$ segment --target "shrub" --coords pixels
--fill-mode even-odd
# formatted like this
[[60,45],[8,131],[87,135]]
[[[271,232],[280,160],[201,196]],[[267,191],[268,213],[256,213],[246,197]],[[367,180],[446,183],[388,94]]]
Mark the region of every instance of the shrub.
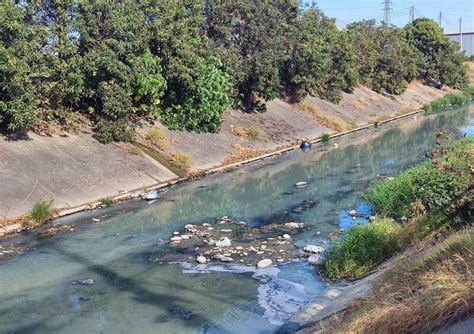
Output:
[[173,155],[172,162],[175,166],[185,172],[187,172],[190,170],[192,163],[192,159],[190,155],[184,152],[177,152],[177,153]]
[[326,259],[323,265],[324,274],[331,279],[339,279],[343,278],[354,279],[360,278],[373,268],[400,248],[398,237],[402,227],[390,219],[380,219],[365,225],[359,225],[354,227],[348,231],[343,239],[336,241],[332,248],[326,254]]
[[420,171],[413,175],[413,188],[415,196],[425,207],[427,210],[432,211],[439,209],[443,209],[448,212],[452,203],[454,206],[456,201],[467,191],[469,184],[465,183],[459,175],[443,170],[438,169],[432,166],[427,166],[426,168],[418,170]]
[[252,140],[256,140],[260,135],[260,129],[254,125],[253,125],[247,130],[247,134],[248,138]]
[[149,131],[146,137],[146,139],[161,150],[163,151],[169,148],[169,143],[165,135],[161,129],[155,127]]
[[97,127],[95,135],[96,139],[103,144],[112,142],[113,141],[118,141],[129,142],[133,140],[134,134],[134,130],[130,125],[128,121],[120,121],[112,122],[104,120],[98,120]]
[[329,142],[330,138],[330,135],[327,133],[323,133],[321,137],[321,141],[324,143],[325,143]]
[[30,213],[31,218],[38,226],[42,225],[51,219],[52,219],[54,212],[53,206],[52,205],[52,201],[38,200],[34,205]]

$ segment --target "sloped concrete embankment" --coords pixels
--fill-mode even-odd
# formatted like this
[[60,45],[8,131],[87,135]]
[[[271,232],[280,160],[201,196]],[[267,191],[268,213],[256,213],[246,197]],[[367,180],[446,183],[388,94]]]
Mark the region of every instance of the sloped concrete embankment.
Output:
[[[38,199],[53,200],[55,208],[62,208],[61,213],[65,214],[89,208],[88,204],[103,197],[126,198],[135,190],[171,183],[181,180],[176,174],[145,154],[130,154],[130,146],[114,144],[103,145],[94,140],[89,130],[78,134],[59,134],[47,137],[30,133],[27,139],[15,140],[0,137],[0,218],[13,218],[29,211]],[[233,109],[226,113],[221,131],[216,134],[200,134],[162,129],[170,142],[169,149],[165,154],[184,152],[190,155],[192,160],[192,171],[205,171],[229,162],[229,157],[235,155],[234,161],[245,159],[238,151],[242,148],[250,149],[253,156],[271,155],[275,151],[296,144],[302,139],[312,139],[320,137],[324,133],[337,133],[330,124],[338,124],[345,130],[390,118],[418,109],[425,103],[442,96],[446,92],[414,82],[400,97],[384,96],[363,87],[356,88],[353,94],[345,94],[340,104],[336,105],[311,96],[298,105],[292,105],[280,100],[268,102],[268,111],[264,113],[244,113]],[[244,133],[252,126],[260,130],[257,138],[250,139]],[[149,128],[144,128],[138,131],[143,138]],[[244,130],[239,136],[237,129]]]

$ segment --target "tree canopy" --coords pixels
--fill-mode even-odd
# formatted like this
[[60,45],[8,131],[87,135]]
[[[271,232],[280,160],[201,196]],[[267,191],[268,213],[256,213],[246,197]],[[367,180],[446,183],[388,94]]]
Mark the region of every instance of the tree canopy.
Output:
[[373,21],[364,21],[351,24],[344,30],[338,30],[334,20],[316,8],[301,13],[295,0],[219,0],[78,1],[74,0],[16,1],[5,0],[0,2],[0,126],[10,131],[27,131],[42,123],[61,122],[75,115],[82,115],[91,121],[101,142],[132,140],[134,132],[133,123],[144,118],[158,119],[170,128],[201,132],[215,132],[219,130],[225,111],[232,105],[251,111],[265,111],[265,101],[280,97],[296,102],[309,94],[337,103],[345,92],[351,92],[356,84],[363,84],[379,92],[401,95],[410,81],[420,79],[432,84],[464,88],[468,83],[464,57],[433,20],[419,19],[402,29],[378,25]]

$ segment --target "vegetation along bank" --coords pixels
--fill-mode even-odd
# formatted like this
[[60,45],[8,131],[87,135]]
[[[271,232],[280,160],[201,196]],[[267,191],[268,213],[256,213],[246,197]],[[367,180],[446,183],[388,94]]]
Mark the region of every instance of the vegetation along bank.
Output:
[[350,308],[321,325],[328,332],[374,333],[387,332],[392,333],[429,332],[450,324],[471,314],[474,309],[474,297],[473,278],[474,256],[472,252],[474,245],[472,220],[474,197],[474,139],[469,137],[455,142],[449,133],[441,130],[437,135],[437,147],[427,155],[429,161],[408,170],[396,177],[376,184],[366,193],[366,199],[371,203],[377,215],[370,223],[353,227],[325,253],[326,259],[322,266],[322,273],[332,280],[343,279],[355,280],[364,277],[385,260],[393,256],[391,263],[375,284],[372,295],[368,299],[351,304]]
[[171,129],[183,129],[199,132],[218,132],[225,112],[231,105],[247,111],[265,111],[265,102],[279,97],[296,103],[309,94],[337,103],[345,92],[352,92],[357,85],[364,85],[377,92],[387,94],[402,94],[410,82],[418,80],[440,87],[444,85],[465,90],[469,81],[464,57],[436,23],[427,19],[419,19],[403,28],[380,26],[373,21],[364,21],[351,24],[343,31],[338,30],[334,21],[319,10],[298,11],[297,1],[158,1],[124,2],[119,6],[112,2],[54,1],[41,2],[25,1],[16,6],[11,0],[0,3],[0,125],[8,132],[23,132],[31,129],[46,133],[56,126],[73,129],[85,124],[94,126],[96,138],[102,142],[133,140],[135,124],[141,120],[158,120]]

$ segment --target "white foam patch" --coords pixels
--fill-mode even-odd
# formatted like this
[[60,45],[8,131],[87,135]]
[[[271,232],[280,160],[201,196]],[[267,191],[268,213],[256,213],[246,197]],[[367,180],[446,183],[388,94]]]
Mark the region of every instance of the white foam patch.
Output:
[[228,264],[223,265],[219,264],[203,264],[195,265],[188,263],[180,263],[184,268],[183,273],[188,273],[192,274],[201,273],[221,272],[230,273],[246,273],[253,272],[252,277],[258,280],[262,283],[258,289],[258,303],[264,310],[264,317],[273,325],[282,325],[292,316],[311,300],[311,296],[306,293],[303,285],[285,279],[279,278],[280,269],[276,267],[272,267],[264,269],[259,269],[252,267],[238,265]]

